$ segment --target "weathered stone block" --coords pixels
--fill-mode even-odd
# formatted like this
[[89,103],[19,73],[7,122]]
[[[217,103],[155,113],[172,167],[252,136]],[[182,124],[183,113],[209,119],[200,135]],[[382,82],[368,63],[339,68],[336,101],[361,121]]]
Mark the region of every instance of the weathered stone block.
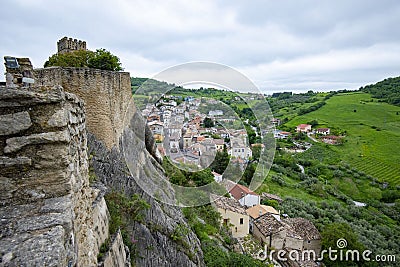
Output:
[[57,142],[68,142],[70,141],[70,137],[69,133],[66,129],[65,131],[55,132],[42,133],[38,134],[33,134],[28,136],[16,137],[7,139],[6,142],[7,146],[3,149],[5,153],[10,153],[15,152],[19,150],[23,147],[27,145],[31,145],[42,144]]
[[50,126],[59,127],[63,127],[67,125],[68,123],[69,118],[69,114],[68,110],[64,109],[60,109],[52,115],[52,117],[48,120],[47,124]]
[[31,159],[27,157],[20,157],[14,158],[4,157],[0,157],[0,165],[1,167],[5,167],[18,166],[31,165],[32,163]]
[[0,136],[3,135],[8,135],[17,133],[23,130],[25,130],[29,128],[32,124],[30,116],[28,112],[24,111],[25,112],[20,112],[11,114],[1,115],[0,118]]

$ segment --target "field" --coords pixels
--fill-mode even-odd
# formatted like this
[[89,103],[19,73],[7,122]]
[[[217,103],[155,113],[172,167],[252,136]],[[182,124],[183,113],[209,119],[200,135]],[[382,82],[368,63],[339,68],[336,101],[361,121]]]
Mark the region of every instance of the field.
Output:
[[301,123],[306,123],[313,120],[317,120],[320,127],[327,127],[339,131],[346,131],[346,136],[345,141],[343,145],[332,147],[332,149],[340,153],[342,159],[346,161],[356,168],[376,178],[380,181],[400,185],[400,107],[395,106],[373,100],[369,94],[359,92],[345,93],[335,95],[326,101],[326,105],[315,111],[301,116],[297,116],[285,124],[292,128]]

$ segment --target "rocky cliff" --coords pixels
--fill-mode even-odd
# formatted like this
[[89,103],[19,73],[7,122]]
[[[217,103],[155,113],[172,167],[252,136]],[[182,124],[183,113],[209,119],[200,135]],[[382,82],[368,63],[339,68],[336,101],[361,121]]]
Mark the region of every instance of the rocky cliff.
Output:
[[[134,106],[129,106],[129,123],[124,126],[123,119],[131,96],[129,74],[87,69],[61,68],[35,69],[36,88],[0,88],[0,220],[0,266],[94,266],[98,264],[106,266],[130,266],[129,253],[123,243],[119,231],[110,238],[108,229],[110,217],[103,195],[117,190],[128,196],[138,194],[151,205],[141,222],[130,220],[127,230],[135,240],[136,247],[134,261],[134,266],[204,266],[200,244],[196,236],[188,227],[179,208],[167,205],[153,199],[136,184],[137,179],[148,180],[158,192],[158,198],[172,204],[174,197],[174,191],[164,183],[165,177],[162,169],[153,155],[154,144],[145,135],[145,123]],[[99,249],[106,239],[111,240],[102,262],[98,262]],[[93,185],[89,185],[89,153],[92,168],[98,180]],[[185,236],[177,240],[172,238],[174,231],[183,227],[188,230]],[[127,144],[136,146],[129,149],[131,161],[128,169],[123,153]],[[122,142],[122,137],[132,142]]]

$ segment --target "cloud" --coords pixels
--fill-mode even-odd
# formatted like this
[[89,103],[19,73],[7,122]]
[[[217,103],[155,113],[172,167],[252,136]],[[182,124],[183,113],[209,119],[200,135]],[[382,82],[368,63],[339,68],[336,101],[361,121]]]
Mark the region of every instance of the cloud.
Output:
[[208,61],[226,64],[244,72],[262,89],[283,90],[290,87],[299,90],[356,88],[360,85],[398,74],[399,64],[400,22],[400,4],[396,0],[318,1],[305,0],[291,1],[271,1],[257,0],[250,2],[231,0],[214,1],[210,0],[196,1],[171,0],[165,1],[130,1],[126,0],[106,1],[15,0],[3,2],[0,23],[2,30],[0,49],[4,55],[29,56],[36,67],[41,67],[46,59],[56,51],[56,41],[64,36],[86,40],[90,49],[105,48],[119,56],[126,70],[131,72],[133,76],[145,76],[153,75],[172,65],[194,61]]

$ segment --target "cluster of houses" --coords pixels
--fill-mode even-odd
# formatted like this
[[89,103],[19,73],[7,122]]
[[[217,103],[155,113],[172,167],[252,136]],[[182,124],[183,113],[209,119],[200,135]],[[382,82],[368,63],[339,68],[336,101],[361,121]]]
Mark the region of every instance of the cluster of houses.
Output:
[[296,132],[300,132],[304,133],[317,135],[322,142],[333,145],[336,145],[341,143],[343,137],[341,136],[331,135],[331,131],[330,128],[322,128],[312,129],[312,125],[306,124],[301,124],[296,127]]
[[[175,96],[169,96],[163,98],[155,104],[147,104],[142,113],[146,118],[148,126],[152,132],[157,145],[160,156],[168,155],[174,161],[203,167],[208,166],[214,158],[217,151],[227,150],[231,157],[244,167],[249,159],[252,157],[252,151],[248,144],[248,138],[246,130],[225,129],[219,126],[206,128],[203,121],[207,118],[212,120],[225,121],[230,121],[234,118],[224,117],[224,111],[216,109],[211,110],[206,114],[200,113],[199,108],[202,103],[201,99],[191,97],[187,97],[181,100],[179,105]],[[213,99],[208,99],[209,104],[215,104]]]
[[[318,230],[309,220],[302,218],[291,218],[270,206],[259,204],[262,197],[280,202],[283,200],[274,194],[264,194],[261,196],[244,186],[228,180],[223,180],[222,183],[226,188],[231,198],[211,195],[213,205],[221,215],[221,223],[230,228],[233,237],[239,240],[250,234],[259,241],[262,246],[267,245],[270,249],[287,251],[286,256],[294,250],[300,254],[304,251],[314,251],[317,257],[321,250],[321,236]],[[312,259],[306,260],[303,259],[290,263],[290,266],[318,266]]]
[[[319,140],[322,142],[333,145],[336,145],[341,143],[343,137],[341,136],[331,135],[331,131],[330,128],[322,128],[312,129],[312,125],[308,124],[300,124],[294,129],[298,133],[305,133],[309,135],[314,135],[318,136]],[[291,132],[284,131],[277,129],[276,128],[273,132],[275,140],[276,139],[287,139],[291,136]],[[278,126],[280,125],[281,121],[277,118],[273,118],[271,121],[273,125]]]

